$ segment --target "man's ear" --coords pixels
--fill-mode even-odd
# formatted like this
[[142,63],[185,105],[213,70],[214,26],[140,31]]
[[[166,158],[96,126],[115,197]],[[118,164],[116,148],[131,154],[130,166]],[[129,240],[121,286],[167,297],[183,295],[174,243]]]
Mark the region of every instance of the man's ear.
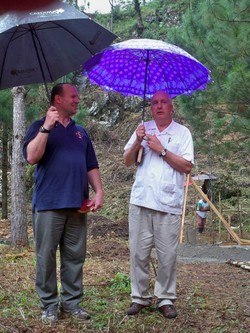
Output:
[[61,103],[61,99],[62,97],[60,95],[56,94],[54,98],[54,99],[56,103]]

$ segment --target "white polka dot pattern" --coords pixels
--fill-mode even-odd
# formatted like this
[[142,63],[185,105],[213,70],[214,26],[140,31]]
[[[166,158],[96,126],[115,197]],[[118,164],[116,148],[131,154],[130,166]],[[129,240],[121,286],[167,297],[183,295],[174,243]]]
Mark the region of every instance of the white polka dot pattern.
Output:
[[175,45],[169,44],[159,40],[143,39],[133,39],[114,44],[103,50],[95,55],[84,64],[84,70],[83,74],[89,77],[92,83],[99,85],[108,91],[114,91],[119,92],[126,96],[133,95],[149,98],[158,90],[162,90],[168,92],[172,98],[182,94],[191,95],[194,91],[199,90],[206,89],[207,83],[212,81],[209,70],[202,64],[188,53]]

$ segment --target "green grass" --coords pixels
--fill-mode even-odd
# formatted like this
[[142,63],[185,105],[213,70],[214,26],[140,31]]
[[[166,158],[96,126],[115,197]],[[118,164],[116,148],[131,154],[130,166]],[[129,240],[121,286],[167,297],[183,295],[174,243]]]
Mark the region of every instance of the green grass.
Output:
[[[81,332],[94,333],[196,333],[200,332],[207,333],[235,332],[248,333],[246,311],[248,304],[245,297],[249,292],[249,272],[228,265],[204,264],[178,264],[178,297],[176,305],[179,314],[175,320],[167,320],[158,312],[155,302],[151,307],[144,309],[138,316],[130,317],[125,314],[130,302],[129,258],[127,254],[127,246],[126,241],[107,239],[98,239],[89,241],[89,250],[91,254],[86,260],[84,268],[84,297],[81,305],[91,313],[91,320],[84,322],[80,322],[74,318],[62,319],[55,325],[44,325],[41,321],[40,303],[34,287],[35,267],[35,258],[32,248],[24,249],[13,249],[6,245],[0,245],[0,333],[42,333],[77,333]],[[119,245],[119,255],[113,256],[109,249],[113,248],[117,249]],[[152,269],[151,276],[151,290],[153,293],[154,274]]]

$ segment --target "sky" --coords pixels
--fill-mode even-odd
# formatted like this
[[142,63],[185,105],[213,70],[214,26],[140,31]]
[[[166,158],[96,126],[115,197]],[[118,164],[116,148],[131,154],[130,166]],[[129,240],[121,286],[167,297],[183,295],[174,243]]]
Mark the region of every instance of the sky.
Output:
[[86,12],[92,13],[96,11],[97,11],[104,14],[105,13],[110,13],[111,9],[111,7],[109,1],[110,0],[79,0],[78,2],[79,6],[86,4],[89,2],[90,5],[89,8],[87,6]]

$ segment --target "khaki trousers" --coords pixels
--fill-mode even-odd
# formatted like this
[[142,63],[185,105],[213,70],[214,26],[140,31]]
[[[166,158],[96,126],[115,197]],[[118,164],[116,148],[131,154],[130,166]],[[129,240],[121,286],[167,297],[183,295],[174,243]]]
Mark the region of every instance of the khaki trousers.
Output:
[[153,246],[155,247],[158,261],[158,267],[154,290],[154,294],[158,300],[158,307],[167,304],[172,304],[176,297],[176,269],[177,249],[179,242],[179,237],[181,222],[181,216],[165,213],[134,205],[130,205],[129,212],[129,231],[130,253],[130,265],[131,293],[132,301],[140,304],[147,305],[151,304],[152,300],[152,296],[149,290],[150,284],[150,257]]

